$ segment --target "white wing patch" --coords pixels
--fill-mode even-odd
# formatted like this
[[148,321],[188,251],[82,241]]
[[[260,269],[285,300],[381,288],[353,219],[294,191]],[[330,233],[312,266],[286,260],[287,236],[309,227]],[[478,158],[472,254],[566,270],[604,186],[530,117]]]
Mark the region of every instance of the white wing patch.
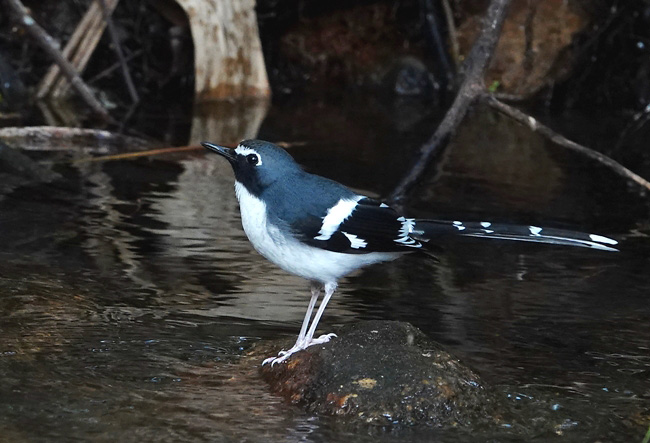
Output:
[[544,230],[540,227],[532,226],[529,226],[529,230],[531,235],[535,236],[539,236],[541,231]]
[[[367,265],[383,261],[393,260],[399,257],[402,253],[388,252],[375,252],[356,254],[334,252],[309,246],[283,234],[281,230],[269,222],[266,215],[266,206],[263,201],[254,196],[240,182],[235,182],[235,186],[237,197],[240,203],[242,223],[244,230],[254,247],[260,254],[286,271],[310,280],[315,280],[323,282],[333,282],[355,270]],[[359,238],[357,242],[363,241]]]
[[398,237],[394,241],[403,245],[417,247],[421,247],[421,244],[415,241],[410,235],[413,231],[415,222],[414,219],[408,219],[402,216],[396,219],[401,222],[401,226]]
[[367,246],[367,242],[364,240],[353,234],[350,234],[346,232],[342,231],[342,234],[344,234],[350,242],[350,244],[351,248],[355,249],[359,249],[364,248]]
[[323,222],[318,234],[320,234],[313,239],[326,241],[329,240],[339,227],[352,213],[363,196],[357,196],[353,199],[340,199],[335,205],[328,209],[327,214],[323,218]]

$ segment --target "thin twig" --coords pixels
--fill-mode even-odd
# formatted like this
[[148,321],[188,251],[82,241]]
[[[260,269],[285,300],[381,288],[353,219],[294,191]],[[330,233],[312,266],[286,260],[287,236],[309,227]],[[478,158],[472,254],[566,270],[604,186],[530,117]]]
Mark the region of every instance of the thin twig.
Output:
[[22,25],[41,47],[57,64],[75,89],[83,99],[93,110],[96,114],[105,120],[112,120],[107,111],[95,97],[74,68],[70,63],[61,53],[53,38],[41,27],[36,23],[20,0],[6,0],[9,6],[12,8],[18,22]]
[[105,0],[99,0],[106,23],[107,23],[108,31],[121,67],[123,77],[130,95],[133,104],[139,102],[139,97],[134,84],[127,65],[111,15],[111,11],[108,7]]
[[[87,80],[87,84],[92,85],[99,80],[108,76],[112,74],[115,70],[120,69],[120,64],[121,63],[117,62]],[[125,58],[125,61],[128,63],[134,59],[142,55],[145,52],[141,49],[138,49]]]
[[155,149],[151,150],[110,155],[95,157],[91,157],[72,161],[73,164],[87,163],[108,161],[123,160],[136,158],[156,155],[167,154],[189,151],[199,151],[205,149],[199,145],[191,145],[187,146]]
[[486,13],[482,30],[464,64],[464,79],[453,103],[433,135],[422,147],[419,158],[408,173],[401,181],[390,195],[389,199],[393,204],[400,205],[405,198],[407,193],[420,179],[434,156],[439,155],[447,145],[449,140],[464,117],[469,107],[484,90],[484,74],[488,66],[499,38],[510,0],[492,0]]
[[618,174],[638,184],[647,191],[650,191],[650,182],[641,177],[614,160],[607,156],[570,140],[546,126],[531,116],[505,103],[500,101],[495,97],[489,94],[485,94],[482,98],[489,105],[500,112],[530,128],[531,130],[544,136],[560,146],[573,150],[606,166]]
[[648,103],[643,110],[635,114],[632,119],[621,132],[617,142],[613,150],[614,152],[620,149],[630,134],[638,130],[646,124],[650,119],[650,103]]
[[460,61],[460,49],[457,32],[456,30],[453,12],[448,0],[443,0],[442,3],[446,19],[447,27],[451,49],[452,56],[455,64],[458,64]]
[[424,0],[424,7],[425,19],[428,25],[432,45],[435,52],[435,58],[440,65],[440,69],[444,72],[444,87],[453,82],[453,79],[456,65],[451,63],[449,59],[449,55],[440,30],[441,27],[438,22],[437,11],[432,2],[432,0]]

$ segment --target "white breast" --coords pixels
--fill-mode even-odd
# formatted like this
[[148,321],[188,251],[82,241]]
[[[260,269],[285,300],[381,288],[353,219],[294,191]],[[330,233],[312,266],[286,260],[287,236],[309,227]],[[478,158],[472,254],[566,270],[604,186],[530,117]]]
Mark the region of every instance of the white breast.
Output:
[[243,228],[253,246],[260,254],[286,271],[307,279],[319,281],[323,283],[334,282],[341,277],[364,266],[375,263],[394,259],[403,254],[397,253],[384,253],[350,254],[329,251],[306,245],[289,236],[283,235],[279,229],[268,221],[266,206],[264,202],[253,195],[240,182],[235,182],[235,191],[240,204],[240,209]]

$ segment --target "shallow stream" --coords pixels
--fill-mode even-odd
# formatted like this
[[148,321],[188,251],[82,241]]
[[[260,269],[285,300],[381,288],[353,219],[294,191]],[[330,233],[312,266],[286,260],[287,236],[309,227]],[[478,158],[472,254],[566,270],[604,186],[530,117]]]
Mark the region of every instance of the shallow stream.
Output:
[[[531,418],[528,433],[510,431],[507,422],[500,430],[382,429],[349,424],[336,418],[313,416],[271,394],[253,365],[240,363],[246,350],[256,342],[297,334],[308,300],[308,284],[275,268],[252,250],[241,228],[229,164],[203,151],[129,160],[71,163],[85,155],[36,150],[27,155],[61,175],[54,182],[18,181],[1,189],[0,212],[0,441],[406,441],[457,441],[459,431],[469,440],[642,441],[650,420],[650,252],[647,199],[610,170],[557,147],[500,116],[482,110],[469,118],[437,169],[413,194],[406,209],[410,215],[453,219],[506,221],[569,228],[621,238],[621,253],[607,253],[584,249],[476,240],[445,246],[438,262],[415,255],[367,269],[342,281],[320,325],[326,333],[362,318],[409,321],[465,361],[514,403],[548,405],[548,415]],[[336,179],[373,196],[387,195],[408,167],[410,155],[428,135],[437,117],[417,109],[409,113],[358,101],[345,105],[288,103],[272,108],[259,129],[259,138],[294,142],[291,152],[308,170]],[[207,125],[200,131],[187,131],[192,144],[202,138],[225,143],[223,129]],[[554,432],[538,434],[537,420],[552,420]]]

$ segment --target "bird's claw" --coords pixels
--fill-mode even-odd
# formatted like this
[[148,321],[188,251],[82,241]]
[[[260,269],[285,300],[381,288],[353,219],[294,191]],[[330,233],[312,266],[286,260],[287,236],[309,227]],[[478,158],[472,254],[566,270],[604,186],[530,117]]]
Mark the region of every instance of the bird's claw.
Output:
[[292,355],[292,353],[285,352],[285,354],[281,356],[275,357],[271,357],[267,358],[262,362],[262,366],[263,366],[270,363],[271,367],[272,367],[276,364],[282,363]]
[[332,338],[337,337],[338,336],[334,333],[330,333],[322,335],[316,339],[312,339],[305,347],[307,347],[313,345],[321,344],[329,342]]

